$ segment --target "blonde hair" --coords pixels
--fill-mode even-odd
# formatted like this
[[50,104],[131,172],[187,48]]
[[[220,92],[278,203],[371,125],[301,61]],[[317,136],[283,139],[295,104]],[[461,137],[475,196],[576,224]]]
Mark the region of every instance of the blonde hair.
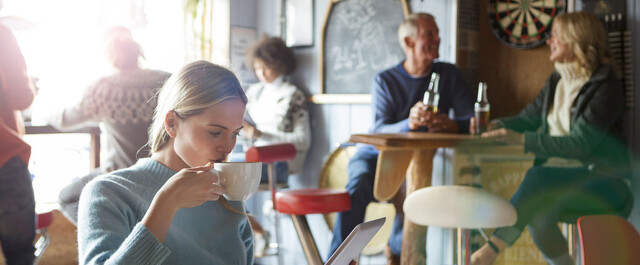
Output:
[[[229,70],[221,66],[216,65],[206,61],[195,61],[184,66],[176,73],[172,75],[158,93],[158,102],[154,114],[152,124],[149,130],[149,143],[152,153],[160,151],[169,142],[170,138],[164,127],[165,116],[169,111],[173,111],[179,119],[184,119],[202,113],[208,108],[226,100],[236,99],[246,104],[247,98],[236,76]],[[246,214],[242,211],[239,211],[233,208],[224,197],[220,197],[220,201],[224,207],[237,214]]]
[[412,13],[402,22],[398,29],[398,38],[403,50],[407,47],[404,41],[405,37],[415,38],[417,37],[418,29],[418,19],[431,19],[435,21],[434,16],[428,13]]
[[559,36],[554,36],[567,43],[571,51],[576,58],[580,66],[581,73],[586,76],[591,76],[594,71],[602,64],[613,66],[610,52],[607,43],[607,39],[605,30],[600,20],[593,14],[585,12],[576,12],[572,13],[564,13],[559,15],[554,19],[553,26],[557,28],[560,32]]
[[169,111],[173,111],[181,120],[201,113],[206,109],[223,101],[230,99],[236,99],[241,100],[245,105],[247,102],[247,98],[236,76],[229,70],[221,66],[205,61],[196,61],[186,65],[170,77],[158,93],[158,102],[154,114],[152,124],[149,131],[149,143],[152,153],[160,150],[166,145],[170,138],[164,127],[164,122],[165,116]]

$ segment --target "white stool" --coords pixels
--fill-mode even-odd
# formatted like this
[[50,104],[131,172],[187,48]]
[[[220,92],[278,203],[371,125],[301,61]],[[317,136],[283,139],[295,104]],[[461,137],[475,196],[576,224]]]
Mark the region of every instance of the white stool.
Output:
[[[477,229],[485,240],[489,240],[481,228],[493,228],[514,225],[517,219],[516,210],[510,202],[499,196],[482,189],[468,186],[454,186],[439,186],[420,189],[408,195],[403,206],[405,217],[415,224],[430,226],[437,226],[445,228],[457,228],[460,236],[462,229]],[[458,246],[458,257],[459,265],[469,264],[469,252],[462,247],[459,239]]]

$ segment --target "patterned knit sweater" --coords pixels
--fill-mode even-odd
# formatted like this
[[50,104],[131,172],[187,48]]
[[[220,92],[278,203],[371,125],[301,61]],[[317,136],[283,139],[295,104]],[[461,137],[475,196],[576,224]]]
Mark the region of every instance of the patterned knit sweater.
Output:
[[148,149],[138,152],[147,143],[148,137],[147,133],[157,101],[154,95],[171,74],[162,71],[143,69],[137,69],[128,71],[121,71],[112,75],[101,78],[89,86],[85,91],[81,100],[78,104],[53,115],[47,119],[48,123],[61,130],[72,130],[84,126],[91,122],[100,122],[105,126],[105,131],[108,154],[101,167],[107,172],[118,169],[125,168],[132,165],[141,157],[148,157]]

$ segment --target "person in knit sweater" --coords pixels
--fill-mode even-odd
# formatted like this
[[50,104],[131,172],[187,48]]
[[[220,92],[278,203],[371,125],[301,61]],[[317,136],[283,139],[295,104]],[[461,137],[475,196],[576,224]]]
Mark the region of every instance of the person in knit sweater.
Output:
[[253,237],[243,203],[239,201],[227,201],[222,195],[226,189],[218,184],[218,175],[210,171],[214,163],[225,161],[235,144],[236,138],[243,127],[243,118],[247,99],[235,75],[227,69],[205,61],[196,61],[185,66],[172,76],[160,90],[151,128],[149,132],[151,157],[140,159],[135,165],[100,176],[87,184],[80,197],[78,215],[79,264],[190,264],[249,265],[253,263]]
[[31,176],[27,167],[30,156],[31,148],[22,138],[24,134],[24,127],[20,111],[28,108],[34,100],[35,88],[27,73],[26,63],[16,40],[10,28],[0,22],[0,178],[0,241],[6,264],[32,264],[35,259],[33,242],[35,235],[36,220],[34,192],[31,181]]
[[149,157],[148,149],[143,148],[148,141],[146,132],[150,126],[152,114],[156,104],[155,94],[171,74],[162,71],[140,68],[139,59],[144,57],[140,45],[134,40],[130,31],[123,27],[113,27],[106,31],[104,38],[106,56],[115,73],[100,78],[91,84],[84,92],[82,99],[75,105],[54,113],[47,119],[48,123],[60,130],[67,131],[99,122],[104,126],[107,145],[107,156],[101,167],[95,170],[88,175],[77,179],[62,189],[59,194],[59,201],[62,212],[74,225],[77,220],[77,204],[82,188],[91,180],[101,174],[133,165],[139,157]]
[[622,124],[625,103],[623,87],[614,70],[607,46],[605,31],[599,19],[593,14],[582,12],[561,14],[554,19],[551,37],[546,41],[551,50],[550,60],[555,64],[555,71],[547,81],[545,86],[535,100],[518,115],[493,122],[491,131],[484,133],[482,137],[494,137],[499,141],[516,144],[523,144],[525,151],[535,154],[534,166],[530,169],[511,200],[518,214],[518,220],[513,226],[498,228],[493,234],[490,241],[471,256],[472,265],[483,265],[492,264],[500,251],[514,243],[527,225],[537,246],[551,265],[567,265],[575,264],[568,252],[567,243],[557,225],[563,215],[621,214],[628,218],[629,212],[621,213],[628,201],[633,201],[630,185],[631,173],[629,155],[624,143]]

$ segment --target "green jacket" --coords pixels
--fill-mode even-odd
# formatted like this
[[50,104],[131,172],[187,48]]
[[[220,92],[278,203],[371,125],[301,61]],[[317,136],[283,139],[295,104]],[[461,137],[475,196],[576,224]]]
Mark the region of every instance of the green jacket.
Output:
[[525,134],[525,152],[535,153],[536,159],[533,165],[542,165],[549,157],[559,157],[579,160],[593,171],[611,176],[630,179],[630,164],[629,153],[625,143],[622,126],[625,109],[624,91],[621,83],[609,66],[601,65],[593,74],[580,90],[571,107],[571,119],[570,134],[566,136],[550,136],[548,132],[547,114],[554,101],[555,89],[561,77],[556,71],[547,80],[545,86],[533,102],[523,109],[519,115],[499,120],[506,128]]

